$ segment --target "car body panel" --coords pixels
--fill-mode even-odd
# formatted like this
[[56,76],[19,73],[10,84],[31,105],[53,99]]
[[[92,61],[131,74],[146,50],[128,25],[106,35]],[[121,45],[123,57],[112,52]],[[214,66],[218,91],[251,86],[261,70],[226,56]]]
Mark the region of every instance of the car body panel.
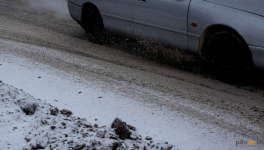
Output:
[[89,2],[95,5],[99,10],[103,19],[104,25],[106,29],[111,30],[119,31],[131,34],[133,34],[133,25],[132,21],[133,13],[132,14],[133,7],[132,2],[133,4],[133,0],[125,0],[127,1],[121,0],[83,0],[83,3]]
[[263,12],[264,6],[264,1],[262,0],[205,0],[205,1],[221,5],[228,7],[229,7],[241,10],[252,13],[264,16],[264,10]]
[[75,21],[80,22],[81,22],[81,15],[82,7],[79,6],[72,3],[68,3],[68,8],[71,16]]
[[133,11],[134,34],[138,36],[148,37],[167,43],[175,45],[177,42],[177,46],[186,49],[187,47],[187,34],[186,36],[187,28],[187,16],[190,0],[134,0]]
[[204,32],[205,29],[212,25],[224,25],[233,29],[239,33],[244,39],[248,45],[253,45],[257,46],[264,47],[264,43],[262,37],[264,37],[264,18],[258,15],[257,15],[247,12],[215,4],[206,2],[202,0],[192,0],[192,3],[190,7],[188,19],[189,23],[194,22],[198,24],[199,25],[195,28],[189,25],[188,26],[188,32],[195,34],[200,35]]
[[198,51],[198,49],[200,41],[200,36],[202,35],[195,34],[188,32],[187,33],[187,50],[192,52],[197,53]]
[[[142,37],[148,37],[167,43],[179,46],[183,49],[188,49],[189,51],[198,52],[199,43],[201,42],[201,36],[208,27],[215,25],[221,25],[231,28],[241,35],[241,36],[249,46],[255,66],[264,68],[264,17],[262,16],[264,13],[264,9],[260,9],[260,7],[255,4],[259,0],[246,1],[248,0],[192,0],[189,6],[189,0],[146,0],[148,3],[141,3],[137,0],[69,0],[69,8],[71,16],[77,21],[81,22],[81,10],[83,5],[87,2],[94,4],[99,10],[103,19],[105,28],[123,32]],[[252,5],[256,6],[256,11],[252,8],[248,8],[250,2],[254,3]],[[197,26],[191,26],[191,22],[197,24]],[[235,5],[239,3],[241,5]],[[263,3],[261,2],[261,7]]]
[[[233,29],[242,36],[246,43],[250,46],[264,47],[264,17],[251,13],[244,11],[223,6],[212,3],[207,2],[203,0],[192,0],[189,10],[188,19],[188,31],[189,33],[201,36],[205,30],[209,27],[213,25],[223,25],[229,27]],[[194,28],[189,24],[193,22],[197,23],[198,26]],[[258,62],[258,67],[264,68],[264,62],[261,66]],[[250,49],[252,54],[253,52],[256,49]],[[256,63],[253,57],[254,64]],[[263,55],[264,57],[264,50]],[[260,51],[257,52],[260,53]]]
[[85,3],[84,2],[83,0],[68,0],[68,4],[69,3],[79,6],[81,6]]
[[249,46],[250,49],[252,54],[253,61],[256,67],[263,69],[264,69],[264,48],[262,47],[253,46]]

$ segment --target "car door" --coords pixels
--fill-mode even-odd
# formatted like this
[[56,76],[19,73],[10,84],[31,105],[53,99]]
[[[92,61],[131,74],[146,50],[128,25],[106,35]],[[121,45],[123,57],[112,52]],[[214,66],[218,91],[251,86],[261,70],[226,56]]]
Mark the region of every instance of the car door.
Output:
[[171,44],[176,45],[184,49],[188,48],[187,47],[187,16],[190,0],[134,0],[133,16],[134,26],[134,34],[139,36],[143,36],[150,37],[163,42]]
[[133,27],[132,20],[133,12],[132,14],[133,4],[133,0],[93,0],[92,2],[97,6],[102,16],[104,23],[105,28],[109,29],[133,34]]

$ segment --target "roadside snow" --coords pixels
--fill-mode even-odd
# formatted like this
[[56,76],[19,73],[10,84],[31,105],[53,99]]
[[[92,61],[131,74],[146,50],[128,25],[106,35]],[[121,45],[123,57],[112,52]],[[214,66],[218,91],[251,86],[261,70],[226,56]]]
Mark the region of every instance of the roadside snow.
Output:
[[86,149],[132,149],[160,149],[169,150],[173,147],[165,142],[160,142],[155,143],[151,138],[147,137],[147,141],[135,132],[135,127],[127,125],[117,118],[110,128],[96,124],[91,124],[87,122],[85,118],[81,118],[73,116],[71,111],[63,109],[59,112],[58,108],[54,107],[49,104],[34,98],[31,95],[27,94],[22,90],[17,89],[0,81],[0,108],[1,112],[0,127],[0,132],[3,133],[0,138],[0,149],[21,149],[25,150],[38,149],[73,149],[77,150]]
[[[178,149],[228,149],[232,148],[236,149],[236,140],[245,139],[244,137],[212,125],[204,123],[194,118],[189,118],[188,116],[168,110],[167,108],[150,103],[139,102],[137,96],[132,90],[130,94],[120,92],[117,90],[129,85],[121,85],[116,84],[110,87],[102,81],[97,78],[89,76],[84,77],[77,74],[66,72],[28,59],[24,57],[11,54],[0,54],[0,79],[6,83],[16,87],[22,89],[33,96],[60,109],[68,109],[72,111],[74,116],[87,119],[88,122],[92,124],[106,125],[105,129],[111,129],[110,124],[114,118],[118,117],[137,127],[137,132],[144,137],[149,136],[156,140],[162,140],[174,145]],[[45,53],[48,50],[51,56],[53,51],[59,56],[61,56],[65,59],[72,59],[73,64],[77,59],[73,56],[69,56],[65,54],[61,54],[62,52],[51,49],[28,44],[10,41],[2,41],[1,45],[2,50],[11,51],[14,49],[27,49],[33,52],[38,51]],[[10,142],[13,138],[25,143],[24,138],[22,141],[24,131],[9,132],[16,126],[9,126],[1,130],[1,133],[5,133],[0,143],[12,144]],[[19,123],[21,129],[28,125],[22,120],[13,124]],[[94,69],[98,69],[97,64],[90,64]],[[12,145],[7,145],[12,149],[17,149]],[[247,147],[239,147],[239,149],[247,149]],[[13,113],[16,109],[12,109]],[[35,119],[31,118],[33,122]],[[143,92],[139,94],[145,94]]]

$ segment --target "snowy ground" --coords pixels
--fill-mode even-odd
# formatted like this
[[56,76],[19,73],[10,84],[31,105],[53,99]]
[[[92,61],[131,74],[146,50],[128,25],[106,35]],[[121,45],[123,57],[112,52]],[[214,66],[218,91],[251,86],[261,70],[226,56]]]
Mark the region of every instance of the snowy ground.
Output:
[[0,89],[1,103],[0,107],[1,109],[0,132],[5,134],[1,135],[0,142],[0,149],[21,149],[25,150],[38,149],[73,149],[75,150],[96,149],[162,149],[167,150],[174,149],[173,146],[164,141],[154,141],[151,137],[147,137],[143,138],[135,132],[136,128],[123,122],[119,119],[115,119],[111,126],[112,127],[101,126],[97,124],[91,124],[87,122],[85,118],[80,118],[72,115],[71,111],[64,109],[60,110],[38,99],[33,98],[31,95],[27,94],[22,90],[17,89],[0,81]]
[[[175,146],[175,148],[182,149],[227,149],[232,148],[236,149],[235,141],[247,138],[209,124],[204,123],[195,118],[191,118],[184,114],[172,112],[165,107],[137,101],[138,96],[134,94],[132,90],[130,94],[115,91],[121,87],[115,87],[109,88],[99,81],[80,77],[73,73],[69,73],[35,62],[11,55],[0,55],[0,79],[5,82],[25,91],[38,99],[47,102],[60,109],[66,108],[72,111],[74,115],[86,119],[89,123],[104,125],[110,129],[110,124],[116,116],[123,119],[128,123],[137,127],[137,132],[144,137],[149,136],[159,140],[166,141]],[[42,47],[9,41],[1,41],[3,49],[8,44],[10,49],[43,49],[46,51],[53,50]],[[11,142],[4,135],[1,141],[7,144]],[[18,132],[5,135],[12,140],[12,135]],[[22,139],[22,145],[26,142]],[[239,149],[247,148],[249,147],[240,147]],[[100,66],[94,66],[95,69]],[[18,137],[24,136],[20,134]],[[21,146],[19,142],[17,145]]]
[[[150,136],[155,141],[166,141],[170,144],[174,145],[173,149],[192,150],[259,149],[263,149],[263,145],[236,145],[237,141],[244,140],[264,140],[264,88],[261,74],[256,74],[254,80],[248,85],[236,85],[220,82],[208,75],[208,69],[202,67],[201,61],[195,56],[177,52],[170,48],[162,47],[163,51],[159,51],[159,47],[145,46],[136,42],[131,42],[126,39],[115,39],[111,45],[97,45],[89,42],[84,32],[77,23],[73,21],[67,13],[58,11],[51,11],[52,7],[34,4],[45,0],[32,0],[30,4],[28,0],[0,0],[0,79],[5,83],[3,92],[8,93],[8,88],[13,88],[23,89],[24,92],[17,90],[23,95],[28,95],[31,102],[41,99],[38,103],[48,103],[60,109],[68,109],[74,112],[72,116],[84,118],[92,125],[106,126],[107,131],[111,132],[111,123],[117,116],[137,128],[135,132],[143,137]],[[21,111],[19,105],[1,101],[0,118],[0,149],[21,149],[29,143],[24,138],[32,126],[28,123],[36,123],[40,118],[22,115],[17,120],[13,118]],[[172,50],[176,57],[168,56],[175,61],[176,67],[171,67],[155,62],[143,59],[146,55],[153,56],[158,59],[157,54],[164,54]],[[68,9],[66,5],[53,5],[60,6],[62,10]],[[48,110],[42,110],[35,113],[40,113]],[[62,119],[60,113],[58,120]],[[34,137],[32,141],[38,140]],[[62,4],[66,2],[61,0]]]

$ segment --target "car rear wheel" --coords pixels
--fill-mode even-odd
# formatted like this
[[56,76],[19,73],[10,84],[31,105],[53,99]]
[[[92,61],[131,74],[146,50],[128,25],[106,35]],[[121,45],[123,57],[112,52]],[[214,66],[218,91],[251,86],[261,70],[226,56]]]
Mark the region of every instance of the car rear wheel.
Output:
[[207,48],[210,62],[211,62],[213,69],[217,76],[221,77],[223,79],[236,79],[234,80],[245,78],[252,66],[251,60],[248,51],[247,45],[234,34],[229,33],[225,31],[221,31],[216,33],[212,35],[208,43]]
[[105,38],[105,33],[106,33],[104,28],[103,21],[98,10],[94,8],[88,7],[89,8],[84,8],[84,13],[83,11],[84,16],[83,23],[86,34],[89,40],[94,43],[99,44],[103,44],[106,39]]

